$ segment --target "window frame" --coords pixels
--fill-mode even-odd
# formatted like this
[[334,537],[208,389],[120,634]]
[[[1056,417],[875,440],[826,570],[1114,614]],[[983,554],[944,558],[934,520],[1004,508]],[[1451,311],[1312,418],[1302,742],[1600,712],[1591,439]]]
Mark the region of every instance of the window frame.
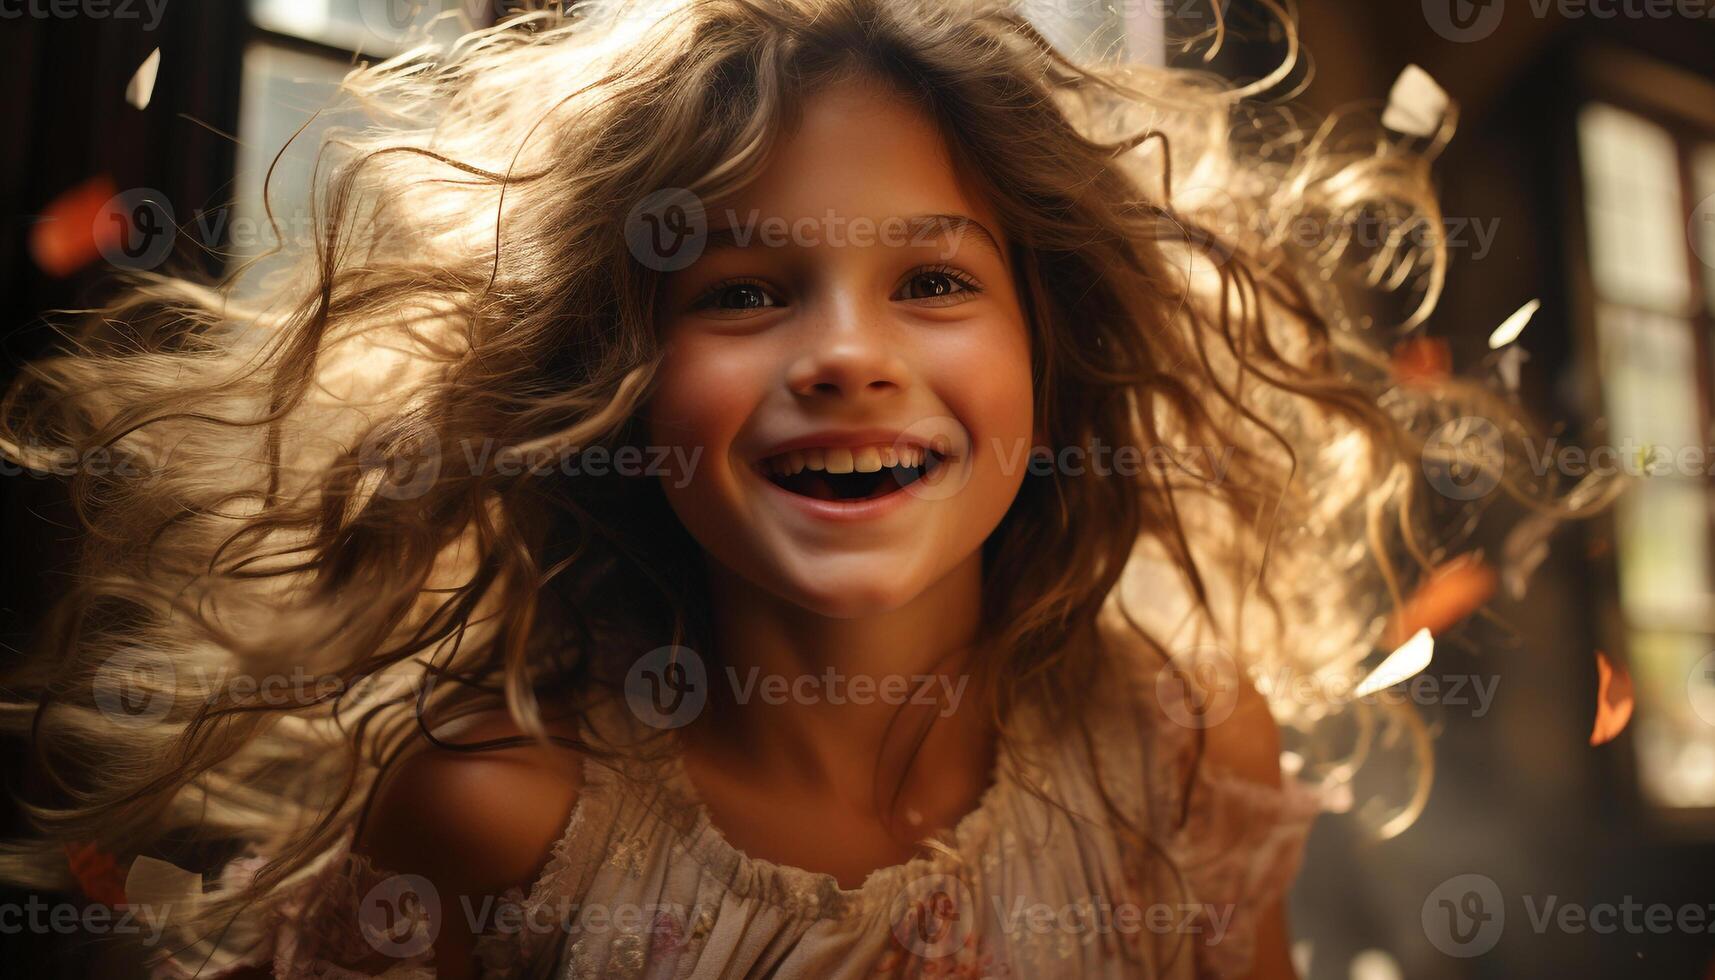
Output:
[[[1598,310],[1603,305],[1680,318],[1692,332],[1692,347],[1696,360],[1697,430],[1706,443],[1715,443],[1711,436],[1715,415],[1715,295],[1710,295],[1710,276],[1687,238],[1683,251],[1688,288],[1684,309],[1672,312],[1609,299],[1599,294],[1592,265],[1585,197],[1584,163],[1577,132],[1579,113],[1590,103],[1604,103],[1661,127],[1674,142],[1680,195],[1681,229],[1687,229],[1699,201],[1693,170],[1696,147],[1715,146],[1715,80],[1616,44],[1601,42],[1584,46],[1572,59],[1573,75],[1563,120],[1565,143],[1573,151],[1563,156],[1565,197],[1563,209],[1569,233],[1564,244],[1577,379],[1582,390],[1590,393],[1596,417],[1607,417],[1609,406],[1601,370]],[[1598,606],[1595,612],[1599,648],[1619,652],[1621,663],[1634,663],[1634,634],[1647,631],[1705,635],[1715,651],[1715,610],[1696,621],[1641,624],[1632,620],[1621,602],[1619,559],[1620,528],[1612,509],[1596,517],[1587,540],[1614,542],[1605,555],[1592,561]],[[1634,740],[1633,751],[1615,762],[1631,783],[1633,800],[1646,819],[1674,837],[1715,838],[1715,805],[1676,806],[1654,799],[1645,788],[1642,756]],[[1712,508],[1705,549],[1715,563],[1715,477],[1703,476],[1704,490]],[[1715,582],[1715,567],[1705,570]]]

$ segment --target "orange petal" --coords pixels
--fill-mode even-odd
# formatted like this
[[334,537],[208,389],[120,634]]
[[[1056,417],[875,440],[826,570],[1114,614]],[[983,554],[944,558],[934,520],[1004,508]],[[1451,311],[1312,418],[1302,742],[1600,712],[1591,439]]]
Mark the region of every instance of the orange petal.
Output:
[[1599,684],[1595,718],[1589,745],[1596,746],[1611,741],[1623,731],[1632,716],[1634,704],[1632,679],[1624,666],[1613,664],[1601,650],[1595,652]]
[[94,843],[78,843],[68,843],[63,846],[69,869],[84,895],[93,901],[110,906],[125,905],[124,878],[113,855],[102,850]]
[[1447,378],[1451,371],[1452,357],[1447,343],[1444,339],[1420,336],[1401,341],[1392,351],[1392,362],[1395,374],[1403,382],[1431,383]]
[[31,254],[38,267],[51,276],[64,278],[100,258],[102,242],[97,240],[97,234],[116,233],[116,226],[99,220],[103,207],[118,193],[111,178],[103,174],[88,179],[62,193],[51,202],[30,229],[29,246]]
[[1398,648],[1421,629],[1429,629],[1432,635],[1439,635],[1477,609],[1495,593],[1498,579],[1496,572],[1473,553],[1450,560],[1434,569],[1397,611],[1385,635],[1385,647]]

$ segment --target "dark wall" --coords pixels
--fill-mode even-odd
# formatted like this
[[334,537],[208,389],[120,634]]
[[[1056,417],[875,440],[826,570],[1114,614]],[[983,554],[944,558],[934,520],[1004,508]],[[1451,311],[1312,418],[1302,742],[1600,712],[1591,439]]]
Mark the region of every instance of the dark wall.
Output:
[[[107,174],[117,189],[154,188],[178,205],[179,214],[224,203],[233,169],[234,146],[227,134],[236,132],[245,7],[235,0],[170,0],[156,23],[141,3],[89,6],[104,15],[32,16],[30,10],[67,10],[66,5],[0,4],[0,132],[0,379],[11,379],[21,361],[45,350],[53,335],[45,311],[92,306],[113,288],[112,267],[99,261],[64,279],[44,275],[32,260],[28,242],[41,213],[59,194],[96,176]],[[29,641],[32,624],[61,588],[76,547],[72,518],[58,482],[10,473],[0,479],[0,658],[9,658]],[[80,976],[89,974],[92,945],[26,933],[0,935],[0,973],[16,976]],[[125,101],[126,84],[147,55],[158,46],[163,55],[152,102],[142,111]],[[17,787],[24,767],[10,746],[0,763],[6,787]],[[179,268],[213,271],[218,267],[206,253],[177,252]],[[0,810],[9,826],[15,817],[8,803]],[[0,903],[22,898],[0,890]]]

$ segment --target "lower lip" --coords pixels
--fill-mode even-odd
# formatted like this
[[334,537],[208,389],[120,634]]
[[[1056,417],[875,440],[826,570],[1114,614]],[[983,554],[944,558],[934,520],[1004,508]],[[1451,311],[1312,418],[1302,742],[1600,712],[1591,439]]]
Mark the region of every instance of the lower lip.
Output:
[[772,492],[808,516],[834,522],[855,522],[878,518],[896,510],[915,497],[906,487],[879,497],[853,501],[834,501],[817,499],[789,491],[754,470],[753,474]]

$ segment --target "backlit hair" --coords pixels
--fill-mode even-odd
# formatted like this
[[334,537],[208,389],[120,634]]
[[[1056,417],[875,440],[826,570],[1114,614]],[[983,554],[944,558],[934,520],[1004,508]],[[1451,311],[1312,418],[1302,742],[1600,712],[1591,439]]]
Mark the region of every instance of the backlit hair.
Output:
[[[653,190],[683,187],[714,203],[746,187],[820,87],[855,76],[889,86],[938,124],[958,169],[991,204],[1010,243],[1033,346],[1036,409],[1050,446],[1202,447],[1232,456],[1220,477],[1194,468],[1031,476],[984,551],[984,625],[1003,660],[985,674],[998,716],[1029,698],[1072,726],[1122,619],[1164,663],[1186,642],[1215,643],[1252,668],[1350,674],[1378,642],[1389,608],[1438,554],[1424,536],[1423,436],[1447,418],[1479,414],[1515,433],[1513,410],[1476,383],[1401,381],[1387,351],[1429,316],[1447,263],[1427,162],[1449,132],[1411,141],[1358,114],[1317,122],[1250,99],[1280,83],[1296,58],[1291,21],[1280,71],[1241,89],[1200,73],[1119,62],[1073,63],[1006,4],[984,0],[585,0],[570,14],[537,12],[348,74],[341,95],[371,122],[326,144],[318,171],[315,242],[257,288],[148,275],[78,328],[66,350],[29,366],[4,403],[0,450],[38,469],[103,450],[123,465],[80,469],[70,485],[88,534],[81,570],[8,690],[5,729],[31,734],[51,791],[27,808],[38,836],[6,845],[0,873],[29,887],[67,888],[63,842],[208,866],[242,852],[271,857],[252,884],[229,884],[171,927],[180,963],[217,967],[258,939],[267,912],[320,867],[356,819],[380,769],[429,727],[502,704],[525,733],[544,738],[543,704],[578,709],[648,649],[703,642],[708,607],[696,547],[650,478],[547,475],[468,465],[463,446],[558,454],[641,443],[638,419],[662,357],[653,308],[660,277],[628,252],[624,219]],[[316,692],[281,700],[231,682],[233,676],[313,676]],[[1412,231],[1376,250],[1336,233],[1367,219]],[[118,679],[147,711],[123,725],[102,709]],[[1303,220],[1329,230],[1309,246],[1280,232]],[[1512,469],[1500,479],[1515,496],[1542,497]],[[1302,721],[1306,706],[1280,705],[1283,722]]]

